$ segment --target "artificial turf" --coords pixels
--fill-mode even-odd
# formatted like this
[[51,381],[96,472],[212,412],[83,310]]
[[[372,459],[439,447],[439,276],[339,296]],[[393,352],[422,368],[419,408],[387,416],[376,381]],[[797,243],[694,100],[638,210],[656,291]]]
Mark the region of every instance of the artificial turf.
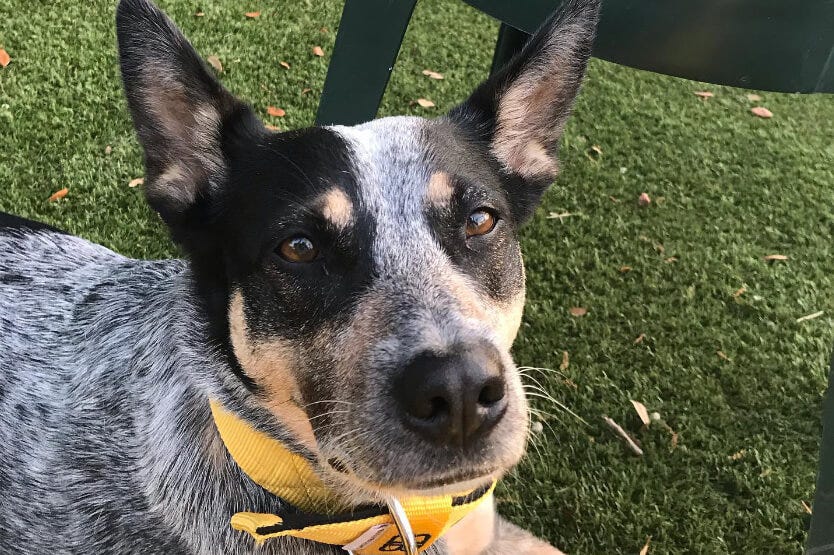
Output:
[[[762,93],[763,101],[751,102],[742,90],[693,83],[593,61],[562,148],[562,174],[523,236],[529,287],[527,311],[515,352],[518,364],[555,369],[532,373],[550,394],[581,417],[576,419],[539,397],[533,403],[546,420],[526,461],[505,481],[499,492],[502,512],[571,553],[637,553],[651,535],[651,553],[794,553],[800,551],[809,518],[801,503],[812,499],[820,432],[819,418],[827,357],[832,345],[834,158],[834,98]],[[117,72],[112,1],[56,0],[48,3],[5,0],[0,7],[0,44],[13,59],[0,73],[0,210],[42,220],[135,257],[176,255],[159,221],[128,182],[142,173],[140,152],[129,122]],[[270,123],[289,129],[312,124],[341,10],[339,1],[160,1],[204,54],[221,58],[224,84],[251,103]],[[438,115],[464,98],[488,70],[497,24],[455,0],[420,0],[380,113]],[[641,442],[645,456],[633,456],[601,421],[610,415]],[[629,400],[641,401],[662,419],[643,430]],[[776,115],[768,121],[749,112],[753,104],[764,104]],[[265,116],[268,104],[286,109],[284,119]],[[46,202],[51,193],[66,186],[70,192],[62,201]],[[412,103],[417,97],[431,98],[437,107],[427,110]],[[433,81],[420,73],[425,67],[442,73],[446,79]],[[646,191],[654,203],[641,209],[635,200]],[[695,90],[711,90],[716,96],[705,101],[693,95]],[[822,317],[797,323],[797,317],[824,310]],[[769,254],[787,255],[786,261],[764,262]],[[570,307],[587,308],[586,316],[571,316]],[[323,59],[310,54],[316,44],[326,51]],[[565,350],[570,354],[568,367],[559,372]],[[245,18],[247,11],[261,11],[258,19]],[[549,213],[573,215],[548,219]]]

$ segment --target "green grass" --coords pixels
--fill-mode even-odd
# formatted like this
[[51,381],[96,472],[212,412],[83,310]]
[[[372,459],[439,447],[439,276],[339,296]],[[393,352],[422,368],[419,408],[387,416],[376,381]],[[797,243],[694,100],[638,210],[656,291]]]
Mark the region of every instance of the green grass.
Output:
[[[565,372],[540,374],[547,391],[583,418],[587,425],[543,401],[535,406],[551,414],[527,460],[500,489],[503,512],[572,553],[637,553],[649,535],[656,553],[794,553],[800,551],[809,519],[799,502],[811,500],[819,446],[819,417],[834,311],[832,240],[834,195],[834,100],[830,98],[761,93],[774,119],[753,118],[745,91],[693,83],[594,61],[563,144],[563,174],[524,235],[530,299],[515,355],[520,364],[558,369],[566,350],[571,362]],[[57,0],[49,4],[6,0],[0,8],[0,43],[14,59],[0,75],[0,210],[43,220],[135,257],[175,255],[159,222],[127,181],[142,174],[140,155],[121,94],[115,56],[112,2]],[[341,7],[339,1],[167,1],[161,2],[206,56],[215,54],[224,62],[223,82],[265,114],[266,105],[282,106],[288,114],[276,124],[289,128],[311,125],[329,59],[309,54],[315,44],[331,53]],[[383,104],[382,114],[438,114],[462,99],[487,72],[497,24],[454,0],[421,0]],[[638,438],[647,454],[635,458],[600,420],[609,414]],[[678,434],[677,448],[663,425],[642,429],[628,400],[640,400]],[[425,110],[411,104],[419,96],[433,99],[438,109]],[[49,194],[66,186],[70,195],[58,203],[45,202]],[[432,81],[419,73],[425,67],[444,73],[445,81]],[[786,262],[766,263],[761,257],[774,253],[790,256]],[[645,190],[655,202],[641,209],[635,199]],[[587,307],[588,315],[577,319],[567,312],[570,306]],[[704,102],[691,93],[706,87],[716,96]],[[821,310],[824,316],[798,324],[798,317]],[[576,214],[562,220],[545,218],[549,212]],[[246,20],[243,11],[261,10],[258,20]],[[591,145],[600,145],[602,156],[589,156]]]

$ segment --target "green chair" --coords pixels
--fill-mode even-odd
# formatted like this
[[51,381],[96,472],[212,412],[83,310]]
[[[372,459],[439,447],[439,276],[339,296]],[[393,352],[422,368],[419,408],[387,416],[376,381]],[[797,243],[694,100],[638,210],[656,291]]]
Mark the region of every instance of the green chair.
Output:
[[807,555],[813,555],[834,554],[834,358],[833,356],[829,376],[829,385],[823,409],[823,436],[820,454],[820,467],[818,475],[815,498],[813,504],[811,526],[807,543]]
[[[834,93],[834,0],[643,0],[605,0],[594,51],[596,57],[639,69],[719,84],[781,92]],[[374,119],[417,0],[346,0],[336,41],[317,116],[317,124],[355,124]],[[820,469],[807,548],[810,555],[834,554],[834,361],[823,416],[824,428]],[[495,71],[520,50],[527,38],[558,4],[560,0],[464,0],[502,22],[491,69]],[[450,22],[448,33],[453,32],[454,22]]]
[[[748,88],[787,92],[834,92],[834,2],[826,0],[706,0],[699,2],[684,0],[605,0],[594,53],[596,57],[632,67],[690,79]],[[318,124],[353,124],[374,119],[417,0],[346,0],[344,9],[317,116]],[[499,67],[521,48],[526,38],[560,2],[556,0],[464,0],[502,22],[492,69]],[[448,32],[453,33],[455,22],[450,22]]]

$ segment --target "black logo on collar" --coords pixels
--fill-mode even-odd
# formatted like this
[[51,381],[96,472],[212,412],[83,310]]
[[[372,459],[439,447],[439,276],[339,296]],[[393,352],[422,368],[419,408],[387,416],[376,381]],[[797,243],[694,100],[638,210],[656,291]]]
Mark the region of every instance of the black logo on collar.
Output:
[[[392,538],[380,548],[381,552],[395,552],[405,553],[405,548],[401,535],[397,535]],[[429,534],[417,534],[415,537],[415,542],[418,548],[421,548],[433,537]]]

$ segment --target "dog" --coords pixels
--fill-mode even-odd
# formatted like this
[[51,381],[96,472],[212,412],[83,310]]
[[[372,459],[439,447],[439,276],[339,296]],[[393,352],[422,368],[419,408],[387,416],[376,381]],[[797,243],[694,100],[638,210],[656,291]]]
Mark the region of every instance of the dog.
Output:
[[[600,8],[598,0],[567,0],[508,65],[479,86],[466,101],[439,118],[388,117],[353,127],[334,126],[270,132],[247,105],[228,93],[174,24],[149,0],[121,0],[116,17],[120,64],[126,97],[146,164],[144,194],[187,256],[185,260],[137,261],[47,226],[5,214],[0,222],[0,552],[11,554],[263,554],[320,555],[345,552],[339,543],[268,532],[310,516],[253,475],[278,461],[273,454],[248,464],[237,429],[286,457],[356,519],[361,510],[385,520],[392,499],[452,499],[451,506],[474,506],[429,543],[425,533],[418,548],[435,555],[559,553],[556,549],[498,516],[487,487],[519,461],[525,448],[529,420],[521,380],[509,353],[522,317],[526,282],[517,233],[557,175],[559,139],[586,70]],[[407,553],[407,533],[397,536],[377,551]],[[272,518],[278,527],[256,526],[246,534],[247,523]]]

